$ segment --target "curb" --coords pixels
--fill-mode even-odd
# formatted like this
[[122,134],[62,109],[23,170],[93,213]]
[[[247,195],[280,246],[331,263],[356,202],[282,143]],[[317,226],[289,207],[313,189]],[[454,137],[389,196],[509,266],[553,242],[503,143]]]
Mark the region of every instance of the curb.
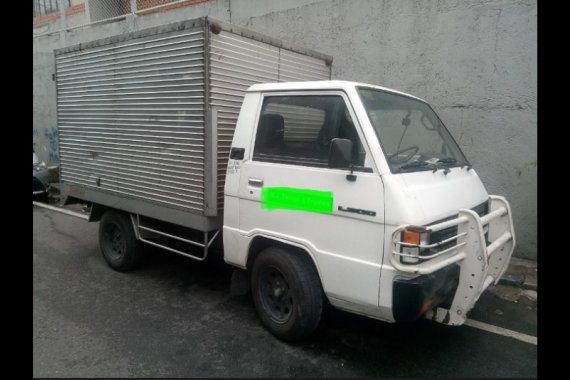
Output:
[[498,283],[502,285],[512,286],[527,290],[537,291],[537,262],[530,260],[513,257],[506,271]]

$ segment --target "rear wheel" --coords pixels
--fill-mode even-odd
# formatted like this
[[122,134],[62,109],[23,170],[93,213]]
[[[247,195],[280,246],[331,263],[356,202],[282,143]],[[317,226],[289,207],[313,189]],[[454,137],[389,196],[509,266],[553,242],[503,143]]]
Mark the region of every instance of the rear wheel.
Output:
[[136,267],[140,260],[141,252],[141,244],[136,238],[133,227],[128,215],[114,211],[106,211],[101,219],[99,227],[99,245],[104,258],[110,267],[118,271],[127,271]]
[[292,341],[304,338],[311,334],[317,327],[320,321],[323,303],[322,290],[318,274],[310,258],[304,255],[277,247],[270,247],[261,252],[254,262],[252,273],[252,295],[257,312],[264,326],[273,334],[283,340]]

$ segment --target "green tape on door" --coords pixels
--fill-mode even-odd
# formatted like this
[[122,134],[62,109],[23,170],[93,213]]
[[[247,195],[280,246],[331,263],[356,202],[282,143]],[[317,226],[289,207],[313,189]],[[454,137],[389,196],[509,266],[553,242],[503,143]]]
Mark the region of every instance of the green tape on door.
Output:
[[269,210],[274,210],[279,209],[305,211],[319,213],[333,213],[333,192],[327,191],[322,191],[307,189],[284,187],[266,187],[261,190],[261,202],[262,208]]

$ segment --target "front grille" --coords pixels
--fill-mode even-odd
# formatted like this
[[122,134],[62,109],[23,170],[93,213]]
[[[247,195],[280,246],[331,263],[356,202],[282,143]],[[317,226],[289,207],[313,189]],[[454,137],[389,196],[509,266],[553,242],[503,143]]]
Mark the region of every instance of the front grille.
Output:
[[[458,226],[453,226],[434,232],[430,233],[429,238],[428,244],[433,244],[437,243],[454,236],[458,233]],[[457,240],[455,239],[450,241],[436,247],[428,249],[425,249],[420,252],[420,256],[429,256],[449,248],[457,244]],[[488,201],[486,201],[472,208],[471,210],[474,211],[481,217],[487,214],[489,211],[488,209],[489,205]],[[459,217],[455,215],[440,220],[431,224],[436,224]]]
[[474,211],[481,217],[489,213],[489,203],[490,202],[486,201],[478,205],[471,209],[473,211]]

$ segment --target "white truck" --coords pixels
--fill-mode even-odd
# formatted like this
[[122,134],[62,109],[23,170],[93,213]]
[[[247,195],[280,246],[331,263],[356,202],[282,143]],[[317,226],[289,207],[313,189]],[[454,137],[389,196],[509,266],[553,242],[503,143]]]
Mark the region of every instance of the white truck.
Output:
[[204,260],[214,246],[222,248],[225,262],[235,267],[233,283],[247,285],[262,323],[274,335],[285,340],[303,339],[318,327],[325,297],[336,308],[389,322],[412,321],[424,316],[448,325],[461,325],[483,291],[492,283],[497,283],[508,264],[516,242],[509,204],[502,196],[489,196],[475,171],[436,113],[423,99],[375,85],[330,80],[331,57],[285,44],[277,40],[207,18],[201,18],[55,51],[62,198],[65,203],[88,202],[91,206],[90,221],[99,221],[99,240],[103,257],[114,270],[127,271],[138,265],[143,242],[197,260]]

